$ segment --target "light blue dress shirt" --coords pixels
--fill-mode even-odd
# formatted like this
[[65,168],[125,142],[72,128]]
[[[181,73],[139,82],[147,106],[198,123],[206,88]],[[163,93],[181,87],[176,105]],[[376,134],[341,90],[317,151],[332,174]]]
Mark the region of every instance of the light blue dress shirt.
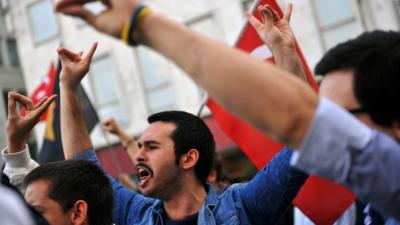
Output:
[[387,222],[394,221],[392,217],[397,218],[398,225],[400,220],[400,144],[394,139],[382,133],[368,127],[349,113],[326,98],[321,98],[315,117],[309,130],[299,150],[293,154],[291,161],[291,165],[306,172],[320,176],[340,183],[350,188],[362,201],[371,203],[374,208],[387,217]]

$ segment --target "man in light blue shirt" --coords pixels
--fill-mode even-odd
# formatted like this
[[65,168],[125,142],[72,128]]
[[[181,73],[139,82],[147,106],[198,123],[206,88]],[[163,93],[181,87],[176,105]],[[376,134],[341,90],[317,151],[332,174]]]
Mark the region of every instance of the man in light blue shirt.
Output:
[[327,97],[351,113],[366,125],[383,133],[378,132],[358,123],[343,110],[337,108],[327,101],[322,102],[317,112],[317,116],[301,147],[299,152],[294,154],[291,164],[305,171],[325,177],[351,187],[360,200],[371,202],[384,215],[400,215],[400,191],[398,183],[400,176],[398,164],[400,159],[398,142],[400,138],[399,128],[400,108],[395,102],[400,95],[400,45],[400,34],[396,32],[373,31],[341,44],[328,51],[316,66],[316,74],[320,74],[325,76],[320,87],[320,94]]
[[[319,94],[329,99],[346,109],[368,126],[381,131],[397,139],[396,126],[400,114],[399,106],[392,104],[400,93],[397,87],[399,86],[398,75],[399,68],[396,68],[397,60],[399,54],[396,50],[400,37],[400,33],[392,32],[374,31],[360,36],[355,39],[343,43],[331,49],[321,60],[316,67],[316,73],[325,76],[321,85]],[[346,142],[346,137],[354,132],[363,132],[361,128],[352,127],[343,120],[339,119],[333,111],[329,111],[330,119],[338,120],[337,126],[343,126],[346,130],[350,127],[350,133],[339,133],[333,136],[328,134],[334,126],[330,125],[326,129],[322,128],[316,132],[317,136],[310,144],[313,150],[319,152],[317,154],[305,148],[301,153],[301,161],[298,153],[292,158],[292,163],[305,171],[324,176],[349,186],[348,176],[351,166],[349,157],[353,157],[341,148],[341,142]],[[296,52],[294,36],[289,24],[290,14],[292,7],[289,3],[287,11],[280,20],[277,12],[267,5],[258,8],[263,18],[262,22],[253,16],[248,15],[249,22],[257,32],[259,36],[274,54],[276,65],[305,80],[306,78],[302,63]],[[379,190],[377,194],[384,195],[376,199],[386,199],[385,205],[390,205],[392,199],[396,199],[397,190],[393,184],[396,180],[393,173],[379,175],[379,170],[370,165],[385,161],[375,156],[369,165],[362,165],[368,172],[364,171],[364,182],[368,182],[365,177],[366,174],[368,178],[378,176],[384,180],[377,185],[373,184],[378,180],[369,180],[373,185],[361,185],[359,192],[364,193],[368,192],[377,186],[386,184],[385,179],[392,181],[391,188],[394,192],[387,193],[383,190]],[[331,152],[337,156],[332,158],[327,152],[323,153],[327,161],[320,159],[321,149],[327,149]],[[368,217],[373,211],[371,205],[367,205],[364,210]],[[347,160],[347,165],[343,168],[342,162]],[[326,146],[330,140],[333,147]],[[333,152],[334,147],[342,151]],[[318,169],[325,168],[325,174]],[[363,199],[364,195],[359,193],[359,198]],[[360,174],[352,178],[360,179]],[[364,140],[358,140],[362,146]],[[323,120],[324,125],[330,124]],[[338,170],[343,174],[338,174]]]

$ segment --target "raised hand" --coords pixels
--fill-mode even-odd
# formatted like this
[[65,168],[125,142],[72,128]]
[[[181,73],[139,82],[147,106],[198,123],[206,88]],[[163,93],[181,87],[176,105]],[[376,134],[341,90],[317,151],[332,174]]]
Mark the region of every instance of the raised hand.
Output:
[[82,52],[76,53],[64,48],[60,48],[57,50],[62,66],[62,70],[60,76],[60,83],[62,87],[66,87],[70,89],[76,89],[81,81],[89,70],[92,58],[97,47],[97,43],[94,43],[88,53],[84,57]]
[[[46,110],[56,97],[56,94],[49,97],[45,97],[41,99],[35,106],[29,98],[25,96],[15,92],[8,92],[8,118],[6,127],[7,133],[8,149],[9,153],[17,152],[24,149],[26,142],[27,137],[33,128],[39,121],[40,117]],[[17,108],[17,103],[20,103],[26,110],[26,115],[23,116],[19,115]]]
[[117,122],[116,122],[114,118],[110,118],[106,120],[102,123],[103,128],[107,131],[113,134],[114,134],[118,135],[120,132],[120,127]]
[[261,22],[255,17],[252,14],[248,13],[245,14],[249,22],[257,32],[260,37],[267,46],[273,51],[278,50],[285,47],[294,48],[295,46],[295,40],[294,35],[290,26],[290,19],[293,7],[290,2],[282,18],[281,19],[279,15],[271,6],[267,5],[259,6],[258,10],[264,20]]
[[126,23],[130,21],[132,13],[135,7],[139,2],[135,0],[101,0],[102,4],[107,8],[102,12],[97,15],[93,14],[88,10],[83,7],[87,3],[97,1],[95,0],[62,0],[55,5],[56,11],[69,15],[81,18],[96,29],[104,33],[106,33],[112,36],[119,38],[124,25]]

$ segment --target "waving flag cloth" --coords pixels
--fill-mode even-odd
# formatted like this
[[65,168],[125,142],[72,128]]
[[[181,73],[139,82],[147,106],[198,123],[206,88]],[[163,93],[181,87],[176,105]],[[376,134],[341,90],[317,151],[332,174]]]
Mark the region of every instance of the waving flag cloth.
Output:
[[[46,125],[44,138],[41,150],[39,156],[39,162],[41,163],[64,160],[64,157],[61,139],[60,114],[60,99],[59,97],[53,102],[52,102],[47,111],[47,114],[45,119]],[[38,88],[34,92],[31,98],[39,100],[45,96],[49,96],[53,94],[60,96],[59,79],[61,68],[61,63],[58,62],[57,70],[52,62],[48,76],[48,81],[47,83],[50,87],[40,84]],[[79,97],[87,129],[91,132],[95,126],[99,121],[97,114],[83,88],[79,85],[77,92]]]
[[[52,62],[51,64],[48,73],[40,82],[38,86],[35,88],[30,97],[33,103],[34,104],[38,103],[43,97],[52,95],[55,79],[56,74],[56,70],[55,66]],[[47,115],[47,111],[41,115],[40,120],[41,121],[47,120],[46,119]],[[26,113],[25,108],[22,108],[20,113],[23,115]]]
[[[319,225],[332,225],[337,218],[351,205],[355,198],[351,192],[339,185],[317,177],[311,176],[306,182],[294,201],[294,204],[315,223]],[[268,137],[263,133],[244,121],[233,115],[219,105],[212,99],[208,99],[207,104],[217,121],[228,136],[237,143],[257,168],[261,169],[281,150],[283,146]],[[259,37],[255,30],[247,23],[235,47],[248,52],[255,57],[262,58],[268,61],[273,62],[272,54]],[[297,52],[303,63],[310,86],[317,91],[317,85],[312,76],[312,74],[305,61],[300,49],[296,43]],[[282,11],[274,0],[260,0],[257,5],[268,4],[278,12],[282,17]],[[257,6],[252,14],[259,19],[261,19],[257,12]]]

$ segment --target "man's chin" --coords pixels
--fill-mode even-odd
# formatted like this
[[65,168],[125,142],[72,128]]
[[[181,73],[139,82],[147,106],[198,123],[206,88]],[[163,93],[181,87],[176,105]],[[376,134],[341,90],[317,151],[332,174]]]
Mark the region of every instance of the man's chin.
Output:
[[148,182],[144,185],[140,185],[139,188],[142,194],[149,197],[153,197],[154,191],[150,184]]
[[140,189],[142,194],[147,197],[155,198],[159,199],[159,196],[158,195],[154,193],[154,191],[147,188],[143,189]]

